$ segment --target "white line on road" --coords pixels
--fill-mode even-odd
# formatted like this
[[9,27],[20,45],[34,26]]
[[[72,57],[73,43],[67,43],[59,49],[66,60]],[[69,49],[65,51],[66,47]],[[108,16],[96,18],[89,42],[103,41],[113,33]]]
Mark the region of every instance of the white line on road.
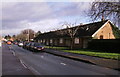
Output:
[[61,63],[59,64],[66,65],[65,63]]
[[34,75],[41,75],[39,72],[32,67],[29,67],[30,70],[34,73],[36,74]]
[[21,63],[24,67],[24,68],[28,68],[27,67],[21,59],[20,61]]
[[14,51],[13,50],[12,52],[15,57],[16,55]]
[[42,59],[44,56],[41,56]]

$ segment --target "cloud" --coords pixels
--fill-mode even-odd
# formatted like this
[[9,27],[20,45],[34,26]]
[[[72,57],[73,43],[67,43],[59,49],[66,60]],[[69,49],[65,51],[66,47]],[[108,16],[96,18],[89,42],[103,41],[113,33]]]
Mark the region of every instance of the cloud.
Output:
[[9,3],[12,4],[7,6],[9,7],[6,7],[8,3],[6,4],[7,3],[3,3],[3,7],[4,6],[2,11],[3,15],[3,20],[19,20],[17,21],[23,20],[27,20],[25,19],[30,20],[32,19],[30,18],[34,18],[34,19],[39,17],[44,16],[47,14],[51,13],[50,9],[52,9],[48,7],[46,3],[37,3],[31,2],[23,3],[25,2],[16,3],[16,4],[13,2]]
[[46,15],[51,13],[50,10],[51,8],[48,7],[46,3],[17,3],[11,2],[10,4],[6,3],[3,3],[2,16],[2,21],[3,29],[8,29],[12,28],[13,29],[20,28],[24,28],[25,22],[25,21],[29,22],[28,21],[30,22],[39,21],[43,19],[45,19],[43,18],[48,16]]
[[55,3],[50,3],[50,6],[53,10],[55,15],[58,16],[63,16],[61,17],[66,16],[79,16],[84,14],[84,11],[88,10],[89,8],[90,10],[90,3],[88,2],[61,2],[54,4]]
[[[40,30],[41,31],[43,32],[53,30],[61,27],[61,22],[67,21],[71,19],[72,22],[73,20],[73,19],[81,17],[79,16],[84,16],[83,11],[87,9],[89,9],[89,5],[86,3],[76,2],[3,2],[2,4],[2,8],[0,8],[2,11],[2,16],[0,20],[2,20],[2,24],[3,34],[9,33],[12,34],[16,34],[21,32],[19,31],[25,29],[29,28],[34,29],[36,31]],[[28,25],[29,23],[29,27]],[[87,7],[86,5],[87,4]]]
[[46,20],[35,22],[33,22],[26,25],[30,26],[28,27],[36,31],[47,32],[49,31],[58,29],[61,25],[59,25],[59,22],[62,20],[58,19],[46,19]]

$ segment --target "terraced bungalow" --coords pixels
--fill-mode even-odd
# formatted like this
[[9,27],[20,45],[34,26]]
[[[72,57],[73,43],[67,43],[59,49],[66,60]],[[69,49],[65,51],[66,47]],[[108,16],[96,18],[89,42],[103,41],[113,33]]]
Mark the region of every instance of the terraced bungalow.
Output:
[[[81,25],[76,26],[69,29],[76,29],[78,26],[78,29],[74,37],[74,41],[73,45],[74,43],[73,47],[78,48],[86,48],[88,43],[88,41],[90,41],[92,39],[115,39],[115,36],[113,32],[114,26],[110,20],[103,20],[105,21],[101,21],[87,24]],[[67,47],[65,46],[69,47],[71,43],[71,41],[70,36],[66,33],[64,32],[68,29],[60,29],[62,30],[50,31],[52,32],[43,33],[39,35],[35,38],[35,40],[46,45],[51,46],[63,46]]]

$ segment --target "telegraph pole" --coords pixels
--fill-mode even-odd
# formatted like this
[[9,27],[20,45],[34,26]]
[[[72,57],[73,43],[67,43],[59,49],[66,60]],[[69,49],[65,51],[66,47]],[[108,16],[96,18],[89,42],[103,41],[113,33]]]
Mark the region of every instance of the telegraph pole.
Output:
[[30,40],[29,32],[29,28],[28,31],[28,42],[30,41],[29,38]]

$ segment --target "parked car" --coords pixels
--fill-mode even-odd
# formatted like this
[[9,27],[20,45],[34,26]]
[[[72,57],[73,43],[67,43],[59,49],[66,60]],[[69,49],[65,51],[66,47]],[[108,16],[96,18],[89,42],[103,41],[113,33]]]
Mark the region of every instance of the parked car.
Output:
[[34,42],[33,47],[32,45],[32,50],[36,52],[43,51],[44,49],[44,45],[43,45],[40,43]]
[[19,42],[18,45],[18,46],[22,47],[23,46],[23,42]]
[[27,50],[31,50],[30,49],[31,42],[28,42],[25,47]]
[[27,49],[27,44],[29,44],[28,40],[27,42],[26,40],[23,44],[23,48],[26,49]]
[[30,41],[29,50],[34,51],[34,46],[35,42],[31,42]]
[[10,45],[13,43],[11,41],[7,41],[7,44]]

